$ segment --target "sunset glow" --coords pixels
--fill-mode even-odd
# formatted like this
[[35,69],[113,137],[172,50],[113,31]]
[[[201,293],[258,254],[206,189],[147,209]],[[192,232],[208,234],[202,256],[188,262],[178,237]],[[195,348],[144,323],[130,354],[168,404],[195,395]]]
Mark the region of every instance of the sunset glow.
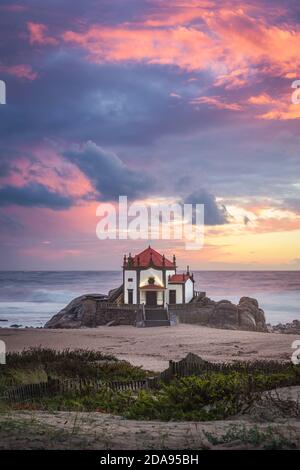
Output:
[[96,236],[96,208],[100,202],[117,202],[119,195],[126,195],[130,201],[197,203],[205,205],[205,247],[197,252],[186,251],[182,240],[150,241],[159,250],[170,256],[175,251],[183,262],[195,269],[263,269],[300,270],[300,163],[299,148],[300,104],[292,103],[293,81],[300,78],[300,46],[299,5],[292,1],[255,1],[166,0],[95,2],[62,1],[60,11],[48,0],[41,3],[30,0],[12,5],[0,2],[0,79],[5,81],[7,89],[7,104],[0,107],[0,206],[2,269],[119,269],[122,253],[143,249],[145,241],[100,241]]

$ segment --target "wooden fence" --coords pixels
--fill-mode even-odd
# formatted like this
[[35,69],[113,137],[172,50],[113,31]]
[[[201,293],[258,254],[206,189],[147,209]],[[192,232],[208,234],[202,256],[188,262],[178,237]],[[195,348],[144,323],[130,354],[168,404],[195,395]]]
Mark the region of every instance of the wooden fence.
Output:
[[3,398],[11,402],[22,402],[27,400],[31,398],[40,398],[48,395],[50,387],[48,382],[42,382],[40,383],[32,384],[28,384],[17,387],[9,388],[5,394]]
[[155,378],[146,378],[146,379],[127,381],[128,382],[117,381],[105,382],[98,380],[74,379],[67,379],[63,380],[55,379],[49,379],[48,381],[34,384],[28,384],[16,387],[9,388],[4,396],[5,399],[12,402],[26,401],[37,398],[59,394],[80,394],[84,393],[97,392],[105,387],[115,391],[123,391],[127,390],[136,391],[155,386]]
[[204,361],[200,358],[194,355],[190,355],[194,357],[190,360],[183,359],[183,360],[177,362],[173,361],[169,361],[169,367],[160,374],[159,378],[164,382],[168,382],[175,377],[185,377],[193,375],[201,375],[210,372],[220,372],[224,373],[237,372],[244,372],[249,373],[254,372],[260,372],[265,374],[285,371],[288,364],[274,361],[256,361],[249,363],[245,362],[225,363],[216,363]]
[[51,395],[68,393],[73,394],[91,393],[96,392],[106,387],[115,391],[123,391],[127,390],[136,391],[143,389],[159,387],[160,382],[169,383],[174,377],[185,377],[193,375],[201,375],[208,372],[218,372],[229,373],[234,371],[246,372],[250,373],[254,371],[261,372],[265,374],[284,371],[288,364],[274,361],[257,361],[249,363],[245,362],[227,363],[214,363],[205,361],[193,354],[188,354],[186,358],[177,362],[173,361],[169,361],[169,367],[164,371],[154,377],[149,377],[141,380],[104,382],[100,380],[94,380],[75,378],[62,380],[49,378],[47,382],[43,382],[35,384],[30,384],[17,387],[12,387],[8,389],[4,397],[7,401],[20,402]]

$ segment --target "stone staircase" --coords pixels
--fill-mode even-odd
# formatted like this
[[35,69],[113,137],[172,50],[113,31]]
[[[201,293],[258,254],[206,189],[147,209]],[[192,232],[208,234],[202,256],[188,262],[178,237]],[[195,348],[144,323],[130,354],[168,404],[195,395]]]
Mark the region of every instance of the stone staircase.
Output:
[[111,303],[115,303],[119,305],[124,303],[123,284],[117,288],[110,290],[108,296],[107,300]]
[[168,318],[168,314],[167,309],[163,308],[157,308],[145,307],[145,327],[167,326],[170,326],[170,322]]

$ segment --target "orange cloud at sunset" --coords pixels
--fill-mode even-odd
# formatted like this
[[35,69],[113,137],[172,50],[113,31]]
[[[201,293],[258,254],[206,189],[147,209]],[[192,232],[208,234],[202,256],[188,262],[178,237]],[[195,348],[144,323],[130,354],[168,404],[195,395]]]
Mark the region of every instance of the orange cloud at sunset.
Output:
[[276,102],[276,100],[264,93],[262,93],[262,94],[254,96],[251,96],[248,100],[249,103],[255,105],[264,105],[275,104]]
[[300,119],[300,105],[290,104],[286,103],[282,103],[277,107],[273,108],[269,111],[265,113],[260,115],[259,118],[267,120],[289,120]]
[[66,32],[63,37],[65,41],[74,43],[88,50],[90,60],[98,62],[107,61],[146,61],[150,63],[177,65],[183,68],[192,70],[204,68],[211,59],[212,54],[217,51],[211,38],[201,31],[192,28],[180,27],[171,30],[131,29],[127,29],[122,27],[112,29],[94,26],[85,33],[78,33],[70,31]]
[[88,53],[89,60],[100,63],[106,61],[142,61],[153,63],[174,65],[187,70],[198,70],[207,69],[212,70],[216,78],[216,87],[227,82],[237,86],[246,84],[248,79],[255,71],[255,67],[260,66],[260,73],[275,73],[281,76],[297,71],[299,64],[300,29],[286,25],[281,27],[268,24],[263,10],[259,11],[259,5],[254,9],[256,17],[250,16],[251,11],[246,6],[235,9],[216,6],[207,10],[207,2],[200,3],[201,8],[194,8],[195,3],[191,1],[192,8],[187,9],[189,2],[185,2],[183,6],[179,3],[176,15],[165,6],[158,18],[154,16],[130,25],[121,24],[112,28],[95,25],[82,32],[66,31],[62,36],[66,42],[75,44],[85,49]]
[[265,93],[260,94],[255,96],[251,96],[247,101],[250,105],[259,106],[262,108],[264,107],[265,111],[260,113],[256,115],[257,118],[267,120],[292,120],[300,118],[300,105],[298,105],[291,103],[291,91],[290,91],[282,96],[277,97],[276,99],[272,97]]

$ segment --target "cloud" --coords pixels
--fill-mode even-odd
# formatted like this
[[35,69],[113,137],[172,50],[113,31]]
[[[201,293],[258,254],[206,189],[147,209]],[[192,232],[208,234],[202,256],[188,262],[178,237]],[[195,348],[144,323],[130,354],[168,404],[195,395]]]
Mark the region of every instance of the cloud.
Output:
[[122,27],[116,28],[108,28],[101,26],[96,26],[89,29],[84,33],[72,31],[65,32],[63,36],[65,42],[79,46],[88,51],[88,59],[93,62],[97,63],[101,63],[109,61],[114,62],[135,61],[139,62],[154,63],[164,65],[177,65],[187,70],[195,70],[204,68],[211,58],[213,52],[217,53],[215,46],[211,38],[203,32],[196,29],[181,27],[170,30],[137,29],[130,29]]
[[29,40],[30,44],[36,44],[34,43],[45,45],[57,45],[58,41],[54,38],[47,35],[47,32],[48,28],[46,25],[39,23],[28,22],[27,25],[29,33]]
[[[0,136],[1,143],[10,140],[14,145],[20,140],[23,147],[25,142],[37,142],[45,137],[58,140],[81,142],[91,140],[100,145],[134,145],[149,144],[161,136],[193,130],[203,126],[215,125],[216,119],[212,110],[196,110],[186,102],[181,103],[170,96],[168,92],[174,86],[180,86],[183,77],[173,75],[172,71],[149,66],[145,68],[140,65],[136,65],[124,68],[121,64],[113,65],[97,65],[84,62],[73,52],[72,56],[69,52],[55,53],[51,51],[43,61],[42,70],[36,69],[40,78],[32,83],[24,80],[11,82],[8,87],[9,103],[15,105],[0,108],[1,117]],[[227,112],[220,110],[220,114]]]
[[261,233],[282,232],[296,231],[300,230],[300,217],[293,217],[295,218],[288,217],[282,218],[271,217],[267,218],[258,218],[256,225],[252,227],[253,233]]
[[27,207],[40,207],[49,208],[55,210],[62,210],[70,208],[74,202],[70,197],[60,194],[41,184],[36,183],[32,183],[25,186],[19,187],[11,185],[2,186],[0,189],[0,206],[4,206],[17,205]]
[[[113,1],[27,0],[27,12],[15,14],[2,10],[0,17],[2,70],[9,94],[9,104],[0,108],[0,125],[2,188],[31,188],[38,183],[58,195],[65,194],[70,203],[80,200],[79,204],[67,211],[29,210],[18,207],[4,208],[10,216],[20,218],[28,230],[28,236],[36,237],[38,225],[46,241],[51,226],[52,234],[66,244],[66,231],[80,238],[84,231],[94,234],[94,212],[95,198],[114,199],[122,192],[134,198],[153,196],[170,197],[196,193],[204,185],[212,191],[198,197],[206,202],[206,224],[230,223],[208,229],[219,234],[234,233],[237,225],[241,233],[254,234],[258,224],[265,222],[249,214],[250,224],[241,215],[239,224],[230,217],[214,195],[222,196],[230,213],[235,216],[229,201],[266,197],[270,198],[270,208],[277,202],[297,195],[300,171],[299,148],[299,122],[294,118],[299,114],[300,106],[291,105],[291,81],[298,78],[299,54],[295,52],[295,43],[299,44],[299,14],[294,1],[249,0],[243,2],[204,0],[117,0]],[[281,229],[291,230],[300,223],[290,223],[295,215],[287,213]],[[281,227],[281,221],[275,220],[261,229],[267,232]],[[50,200],[43,196],[38,202],[47,208]],[[91,217],[83,221],[81,208]],[[85,147],[90,139],[96,148]],[[71,153],[66,157],[61,149]]]
[[258,116],[260,119],[269,120],[282,121],[299,120],[300,118],[300,105],[290,104],[289,105],[287,101],[283,103],[279,103],[279,105],[275,108],[274,108],[269,111]]
[[226,6],[219,6],[214,3],[201,2],[196,5],[191,1],[177,2],[171,6],[165,4],[163,9],[155,11],[147,17],[110,27],[106,25],[98,24],[79,29],[70,29],[64,32],[63,37],[65,42],[81,48],[86,51],[88,60],[96,63],[111,62],[142,62],[150,64],[173,65],[188,71],[210,70],[215,77],[215,85],[247,86],[249,79],[258,74],[267,76],[271,73],[282,76],[297,70],[299,63],[299,52],[300,30],[296,23],[280,21],[289,12],[288,8],[270,8],[272,15],[266,14],[266,5],[260,6],[256,3],[248,3],[240,8],[232,8],[232,1]]
[[205,225],[213,226],[216,225],[221,225],[229,223],[229,215],[225,206],[218,203],[215,196],[209,192],[203,189],[196,191],[185,197],[184,203],[197,204],[204,204],[204,221]]
[[223,109],[233,111],[241,111],[242,109],[241,105],[237,103],[227,103],[222,100],[219,96],[200,96],[202,97],[197,97],[192,99],[190,102],[193,105],[198,106],[202,104],[205,104],[214,107],[218,109]]
[[265,93],[261,93],[261,94],[253,96],[252,96],[248,99],[248,103],[255,105],[265,105],[276,104],[277,102],[276,100],[267,94]]
[[0,64],[0,71],[16,77],[19,78],[25,79],[31,81],[35,80],[37,77],[37,73],[33,71],[32,67],[29,65],[24,64],[12,65],[8,66],[6,65]]
[[286,210],[290,210],[300,215],[300,200],[299,196],[298,198],[294,197],[296,198],[285,198],[280,205],[282,209]]
[[148,193],[154,184],[154,180],[150,185],[150,179],[142,172],[138,172],[131,169],[125,164],[121,160],[115,153],[108,151],[97,145],[93,141],[89,141],[81,146],[77,146],[70,150],[63,152],[63,156],[69,161],[74,164],[84,173],[94,186],[97,191],[101,196],[101,200],[113,200],[118,199],[119,195],[125,195],[132,199]]

